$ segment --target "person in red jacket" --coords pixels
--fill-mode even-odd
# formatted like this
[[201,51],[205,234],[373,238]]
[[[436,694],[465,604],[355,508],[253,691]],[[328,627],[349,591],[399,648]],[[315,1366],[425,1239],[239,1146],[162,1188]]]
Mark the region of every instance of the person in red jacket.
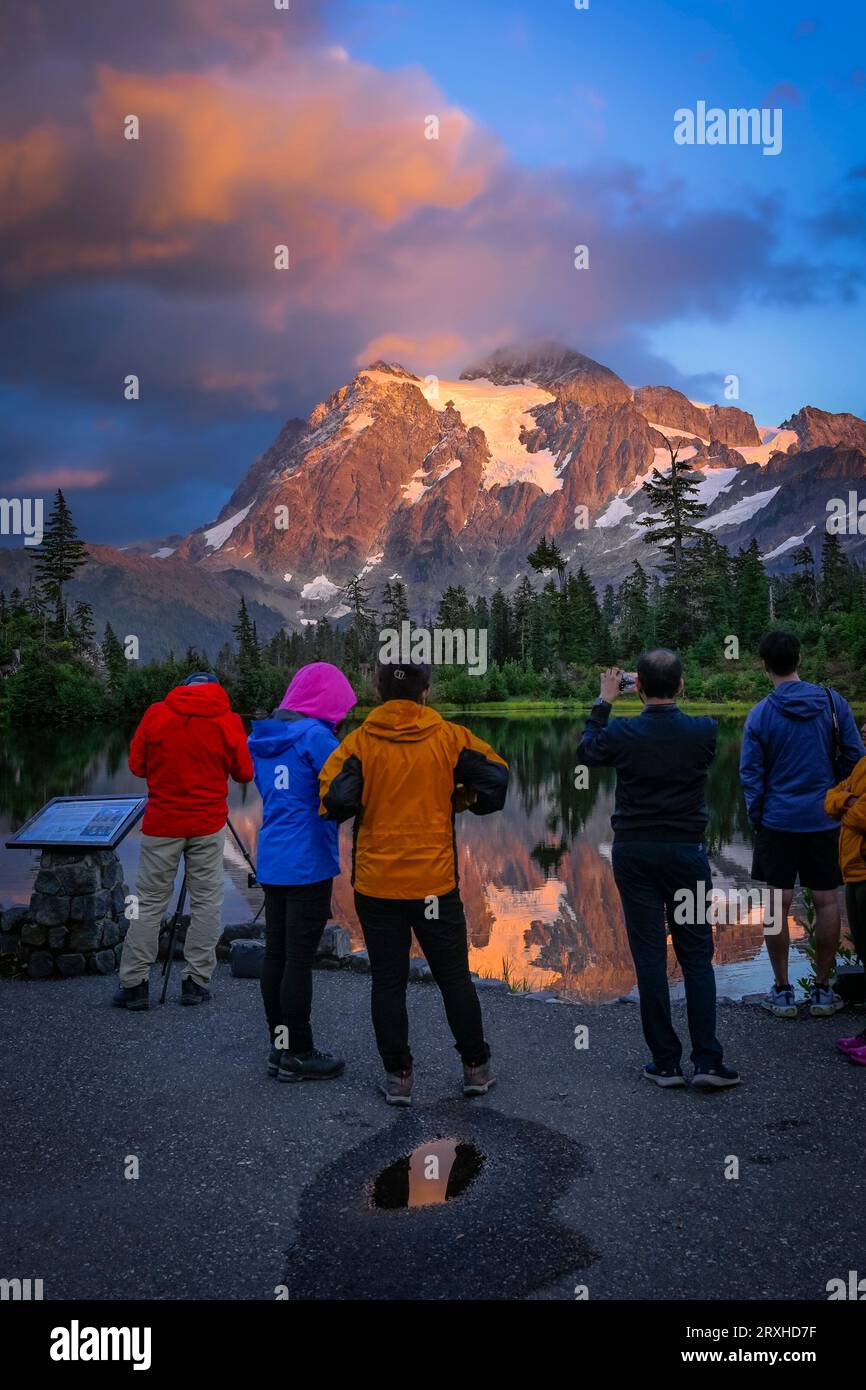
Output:
[[191,907],[191,919],[185,942],[181,1003],[196,1004],[210,999],[208,985],[215,966],[224,889],[223,850],[228,808],[228,777],[245,784],[253,779],[254,771],[243,723],[231,710],[227,692],[210,673],[196,673],[147,709],[133,738],[128,759],[131,772],[147,781],[148,799],[143,821],[137,887],[138,916],[131,921],[123,946],[120,968],[120,989],[113,1000],[116,1006],[136,1011],[149,1008],[149,969],[157,958],[159,930],[171,898],[180,858],[184,857]]

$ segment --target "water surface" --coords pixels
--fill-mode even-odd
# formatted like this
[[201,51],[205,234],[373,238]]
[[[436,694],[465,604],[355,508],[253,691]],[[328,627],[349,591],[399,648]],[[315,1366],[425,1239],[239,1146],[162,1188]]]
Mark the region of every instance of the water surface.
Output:
[[[593,771],[585,791],[574,788],[576,752],[583,720],[567,716],[484,716],[467,713],[458,719],[495,747],[512,766],[509,800],[503,813],[481,819],[465,813],[458,818],[461,882],[469,929],[472,968],[482,974],[510,978],[516,985],[556,990],[600,1002],[633,991],[634,977],[610,861],[614,773]],[[0,738],[0,831],[3,839],[53,795],[139,792],[144,784],[129,772],[126,760],[129,732],[116,727],[12,732]],[[722,889],[750,887],[750,833],[737,775],[742,720],[720,720],[719,749],[709,780],[709,847],[715,887]],[[769,976],[759,914],[715,928],[719,990],[734,997],[767,987]],[[235,845],[227,839],[225,923],[248,922],[261,903],[261,892],[246,887],[246,867]],[[0,849],[0,902],[5,906],[29,900],[39,856],[26,851]],[[255,788],[231,786],[231,820],[254,855],[262,805]],[[363,945],[346,867],[335,885],[333,918],[350,929],[355,946]],[[133,885],[141,838],[136,829],[119,848],[129,882]],[[343,826],[343,864],[349,866],[350,826]],[[673,985],[681,979],[672,950],[668,961]],[[792,922],[794,941],[802,941],[802,928]],[[793,976],[807,973],[805,959]]]

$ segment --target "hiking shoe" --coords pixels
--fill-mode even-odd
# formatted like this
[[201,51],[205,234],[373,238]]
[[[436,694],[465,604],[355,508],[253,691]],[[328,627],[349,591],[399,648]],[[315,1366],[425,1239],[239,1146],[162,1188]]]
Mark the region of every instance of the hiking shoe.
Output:
[[278,1072],[281,1053],[281,1049],[272,1046],[270,1050],[267,1066],[267,1074],[270,1076],[276,1076]]
[[775,1017],[784,1019],[797,1018],[798,1012],[794,990],[790,986],[780,987],[774,984],[769,992],[761,1001],[761,1007]]
[[384,1082],[379,1087],[388,1104],[403,1107],[410,1106],[413,1081],[413,1073],[411,1069],[405,1071],[393,1073],[386,1073]]
[[296,1082],[308,1080],[324,1080],[336,1078],[344,1071],[345,1063],[343,1059],[314,1049],[302,1054],[293,1054],[284,1050],[280,1054],[277,1075],[279,1082]]
[[700,1088],[711,1089],[730,1087],[740,1084],[741,1079],[738,1072],[721,1064],[711,1067],[705,1067],[696,1070],[692,1080],[692,1085]]
[[666,1069],[659,1068],[655,1063],[649,1063],[643,1069],[642,1075],[647,1079],[662,1087],[677,1087],[686,1085],[682,1070],[678,1067]]
[[858,1065],[866,1067],[866,1044],[858,1049],[847,1053],[848,1060]]
[[842,1053],[847,1055],[866,1046],[866,1028],[857,1035],[836,1039],[836,1048]]
[[844,1007],[844,1001],[831,987],[816,985],[811,994],[809,1006],[809,1012],[812,1017],[830,1017]]
[[182,978],[181,1003],[185,1005],[193,1005],[210,1001],[212,996],[209,989],[200,985],[190,977]]
[[491,1064],[489,1058],[480,1064],[475,1065],[463,1063],[463,1094],[468,1097],[483,1095],[487,1093],[495,1083],[495,1079],[491,1073]]
[[149,1009],[149,981],[147,979],[132,987],[120,987],[116,992],[112,1000],[113,1006],[126,1009],[130,1011],[144,1011]]

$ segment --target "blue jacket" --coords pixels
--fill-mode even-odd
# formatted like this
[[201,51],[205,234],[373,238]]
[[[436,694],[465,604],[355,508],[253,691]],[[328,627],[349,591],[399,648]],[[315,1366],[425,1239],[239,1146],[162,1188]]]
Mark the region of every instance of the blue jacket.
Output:
[[708,819],[705,794],[707,774],[716,752],[717,722],[713,718],[688,716],[674,704],[647,705],[639,716],[610,719],[611,706],[605,702],[593,705],[576,755],[591,767],[614,767],[617,771],[615,809],[611,819],[615,841],[662,841],[701,844]]
[[255,780],[263,801],[263,821],[258,840],[256,877],[264,885],[303,885],[334,877],[340,870],[338,839],[340,827],[319,817],[319,772],[339,742],[330,725],[318,719],[302,716],[287,710],[277,710],[272,718],[254,722],[248,744],[254,762]]
[[[833,765],[833,729],[827,688],[803,681],[784,682],[750,711],[745,724],[740,761],[740,775],[750,819],[754,825],[789,831],[821,831],[837,828],[838,823],[824,812],[825,792],[839,780]],[[841,752],[845,765],[841,774],[847,776],[865,752],[850,706],[838,693],[832,690],[840,731]]]

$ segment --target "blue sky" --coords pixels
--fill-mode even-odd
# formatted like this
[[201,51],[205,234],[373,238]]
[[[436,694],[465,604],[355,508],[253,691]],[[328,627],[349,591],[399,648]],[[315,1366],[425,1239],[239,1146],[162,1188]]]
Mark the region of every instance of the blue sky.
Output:
[[[37,493],[63,486],[88,539],[117,542],[181,533],[212,519],[246,469],[290,415],[305,414],[373,354],[400,358],[416,372],[453,373],[503,340],[554,337],[605,362],[633,385],[669,383],[702,400],[721,400],[725,377],[740,377],[740,403],[763,424],[777,424],[804,404],[865,414],[863,284],[866,193],[866,7],[844,0],[822,7],[774,0],[593,0],[579,12],[570,0],[299,0],[281,17],[259,0],[153,0],[146,6],[95,0],[59,10],[44,0],[0,17],[0,50],[14,48],[18,61],[0,97],[0,229],[5,347],[0,348],[0,398],[9,426],[1,463],[5,492]],[[720,107],[781,107],[783,151],[769,158],[755,146],[679,146],[673,141],[674,111],[701,102]],[[292,276],[276,287],[267,249],[284,236],[293,246]],[[141,144],[120,146],[116,132],[123,111],[143,111]],[[142,399],[133,407],[120,401],[118,382],[131,370],[142,374]],[[429,111],[442,117],[441,141],[424,145],[420,125]],[[570,257],[577,242],[590,244],[591,275],[576,275]]]

